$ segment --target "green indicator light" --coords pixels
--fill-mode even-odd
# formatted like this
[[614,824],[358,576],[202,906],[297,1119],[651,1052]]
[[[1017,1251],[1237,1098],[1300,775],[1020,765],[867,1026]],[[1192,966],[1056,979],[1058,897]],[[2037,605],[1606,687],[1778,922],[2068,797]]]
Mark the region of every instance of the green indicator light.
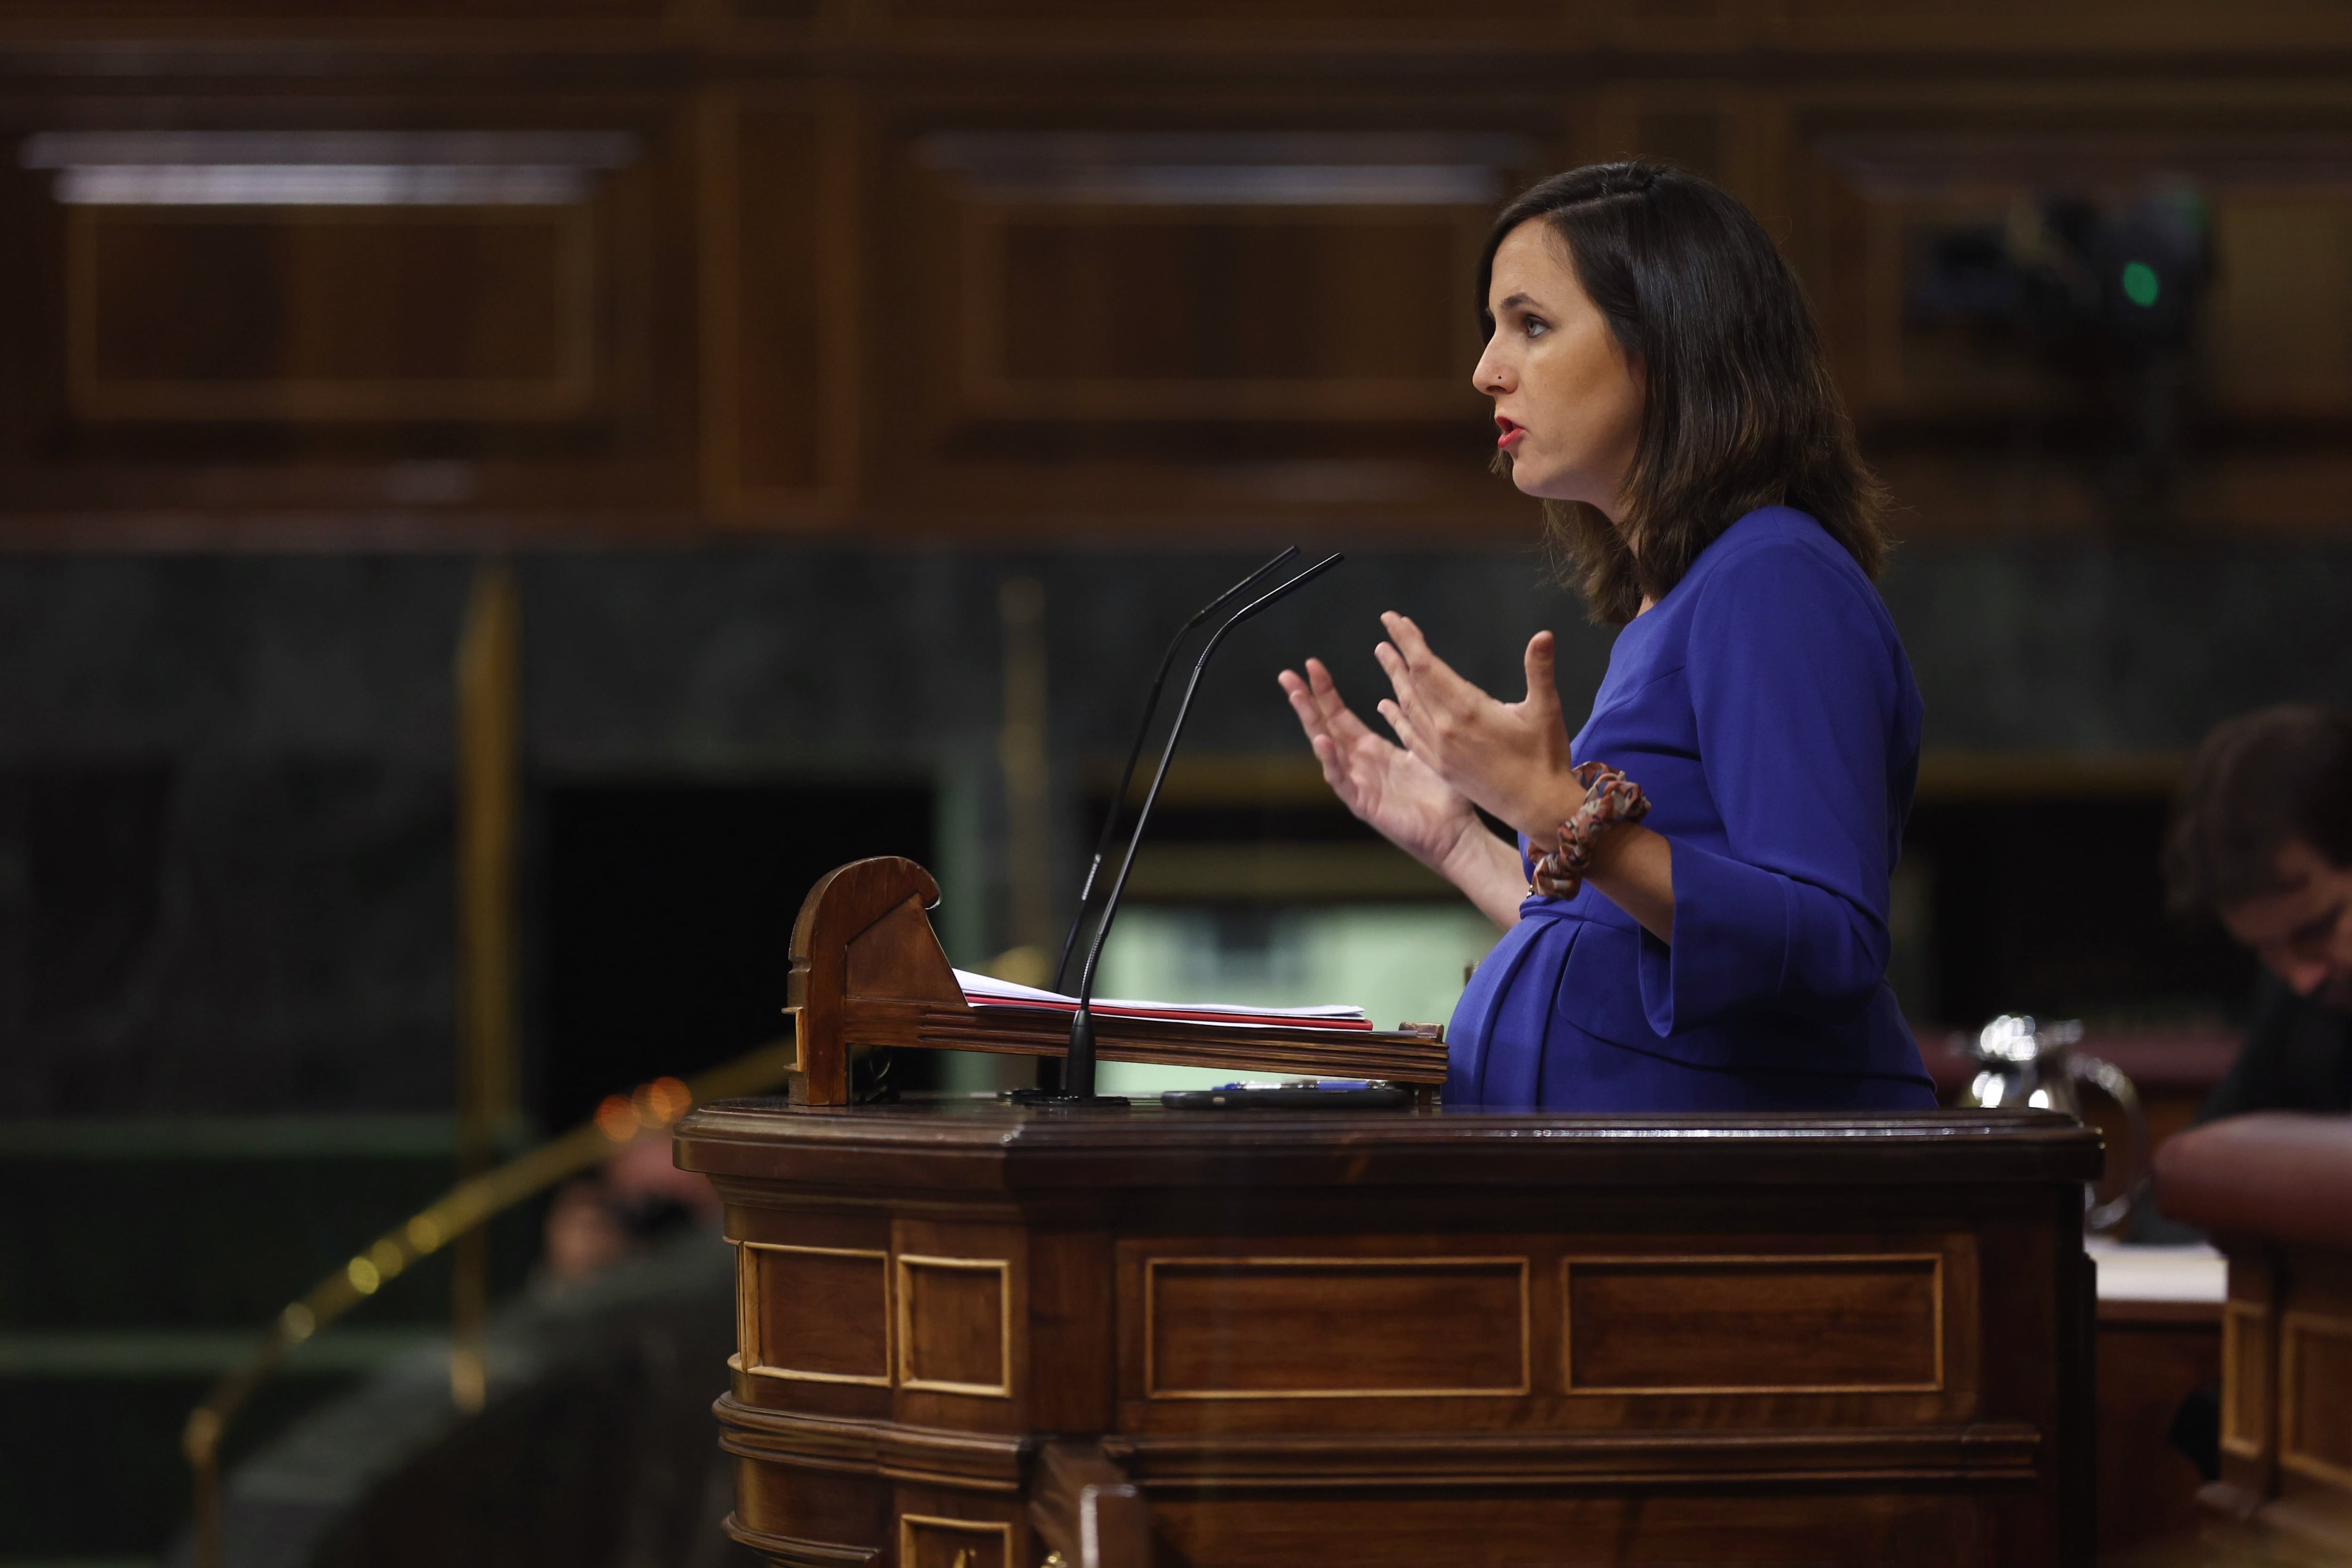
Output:
[[2135,261],[2126,264],[2122,270],[2121,284],[2125,296],[2132,303],[2142,308],[2153,308],[2160,296],[2160,281],[2153,268],[2143,262]]

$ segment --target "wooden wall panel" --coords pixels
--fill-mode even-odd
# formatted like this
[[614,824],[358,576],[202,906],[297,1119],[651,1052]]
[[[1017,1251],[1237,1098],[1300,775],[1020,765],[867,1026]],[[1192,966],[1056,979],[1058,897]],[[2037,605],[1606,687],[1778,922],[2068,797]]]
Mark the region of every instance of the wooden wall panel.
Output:
[[2213,287],[2204,345],[2210,374],[2206,393],[2215,406],[2242,417],[2352,418],[2352,190],[2318,189],[2298,193],[2231,192],[2215,203],[2215,246],[2221,261]]
[[730,519],[801,525],[836,512],[854,490],[857,404],[856,329],[858,226],[854,189],[854,110],[835,96],[776,104],[724,93],[705,103],[702,360],[704,485],[709,504]]
[[873,206],[873,297],[903,302],[873,311],[866,360],[888,371],[869,390],[868,482],[894,513],[950,510],[1024,520],[1133,514],[1141,527],[1255,531],[1271,515],[1347,514],[1356,527],[1390,528],[1437,507],[1457,518],[1512,505],[1511,492],[1485,471],[1490,439],[1467,374],[1477,353],[1470,277],[1492,203],[1537,166],[1534,137],[1469,116],[1428,131],[1377,132],[1351,114],[1241,132],[1232,118],[1207,134],[1173,115],[1139,129],[1138,113],[1094,107],[1051,133],[991,132],[981,115],[907,112],[882,144],[892,174]]
[[92,420],[461,420],[488,422],[574,417],[587,411],[597,391],[599,309],[593,219],[585,205],[497,207],[73,208],[67,218],[68,376],[73,412]]
[[968,308],[964,392],[973,416],[1039,419],[1424,419],[1476,412],[1463,375],[1466,253],[1483,233],[1482,215],[1341,210],[1078,209],[975,213],[964,227]]
[[[1915,534],[2124,529],[2095,395],[2012,340],[1923,318],[1907,293],[1919,254],[1958,226],[1999,224],[2021,198],[2187,178],[2210,204],[2219,261],[2190,371],[2166,526],[2196,532],[2352,528],[2352,140],[2351,20],[2304,0],[2262,0],[2223,20],[2209,7],[1861,5],[1856,0],[1523,0],[1473,15],[1427,0],[339,0],[326,6],[0,2],[0,67],[41,73],[0,115],[10,139],[57,130],[523,129],[627,132],[644,153],[571,208],[336,214],[63,208],[39,172],[0,178],[8,223],[0,247],[0,538],[148,537],[163,514],[191,541],[325,527],[426,540],[826,531],[859,536],[1214,538],[1339,528],[1354,538],[1524,541],[1532,509],[1490,474],[1468,281],[1493,203],[1538,174],[1591,158],[1643,152],[1707,173],[1754,205],[1806,279],[1869,453],[1893,481]],[[1480,174],[1454,193],[1339,201],[1312,180],[1378,167]],[[227,74],[204,48],[303,46],[268,83]],[[1138,195],[1138,171],[1205,176],[1198,191]]]

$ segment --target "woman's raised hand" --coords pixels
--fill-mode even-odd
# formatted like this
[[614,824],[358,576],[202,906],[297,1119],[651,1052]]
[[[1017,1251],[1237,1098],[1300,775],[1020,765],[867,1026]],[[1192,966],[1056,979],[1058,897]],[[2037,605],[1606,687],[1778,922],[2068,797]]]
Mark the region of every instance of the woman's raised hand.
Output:
[[1554,638],[1549,631],[1537,633],[1526,649],[1527,697],[1515,703],[1499,701],[1460,676],[1432,651],[1413,621],[1391,612],[1381,616],[1391,638],[1375,654],[1391,681],[1395,698],[1380,702],[1379,710],[1409,751],[1445,784],[1545,847],[1552,843],[1559,822],[1573,813],[1584,796],[1571,772],[1570,738],[1562,719],[1554,674]]
[[1345,705],[1323,663],[1309,658],[1305,677],[1286,668],[1277,677],[1309,740],[1327,782],[1349,811],[1442,875],[1469,833],[1487,837],[1467,798],[1448,786],[1416,756],[1373,732]]

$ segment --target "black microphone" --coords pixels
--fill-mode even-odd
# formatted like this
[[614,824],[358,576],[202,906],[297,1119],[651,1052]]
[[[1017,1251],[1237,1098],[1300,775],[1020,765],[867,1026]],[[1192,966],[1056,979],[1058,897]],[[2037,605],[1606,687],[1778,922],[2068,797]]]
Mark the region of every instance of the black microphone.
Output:
[[1131,746],[1103,824],[1082,886],[1079,904],[1069,926],[1050,989],[1060,991],[1102,867],[1144,746],[1154,714],[1174,661],[1186,639],[1202,622],[1266,574],[1298,553],[1298,547],[1292,544],[1236,583],[1188,619],[1169,645],[1151,684]]
[[1039,1089],[1012,1090],[1013,1099],[1026,1103],[1125,1105],[1125,1097],[1095,1095],[1096,1042],[1090,1005],[1098,963],[1156,799],[1163,784],[1205,668],[1223,640],[1234,627],[1341,563],[1344,556],[1335,552],[1233,613],[1211,635],[1198,657],[1148,791],[1087,953],[1070,1028],[1062,1089],[1057,1092]]

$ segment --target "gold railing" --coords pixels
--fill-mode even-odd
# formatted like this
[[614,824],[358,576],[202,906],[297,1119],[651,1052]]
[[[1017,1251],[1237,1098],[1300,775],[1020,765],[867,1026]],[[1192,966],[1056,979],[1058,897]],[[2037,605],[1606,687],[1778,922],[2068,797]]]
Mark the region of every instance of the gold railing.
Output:
[[[703,1101],[760,1093],[783,1082],[796,1065],[795,1043],[782,1038],[677,1086],[673,1079],[640,1088],[625,1110],[610,1100],[595,1119],[494,1169],[463,1180],[432,1205],[377,1239],[278,1314],[251,1356],[224,1377],[191,1413],[183,1430],[183,1448],[193,1472],[196,1568],[222,1568],[220,1452],[230,1421],[293,1349],[335,1321],[415,1264],[470,1235],[504,1211],[587,1169],[639,1133],[666,1127]],[[463,1390],[467,1372],[455,1359],[479,1351],[460,1338],[453,1350],[453,1390]]]

